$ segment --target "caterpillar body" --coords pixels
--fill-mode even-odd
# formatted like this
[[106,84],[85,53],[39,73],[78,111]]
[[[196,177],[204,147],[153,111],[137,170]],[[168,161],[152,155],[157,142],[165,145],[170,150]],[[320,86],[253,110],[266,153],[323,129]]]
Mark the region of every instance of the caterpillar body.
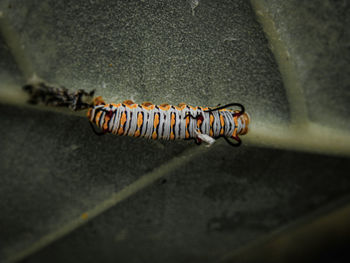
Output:
[[[199,106],[195,107],[182,103],[177,106],[173,106],[168,104],[155,105],[149,102],[145,102],[141,104],[137,104],[130,100],[118,104],[110,103],[106,104],[100,96],[94,99],[93,106],[89,108],[87,115],[91,123],[93,123],[102,130],[102,134],[109,133],[126,136],[143,137],[151,139],[162,139],[166,140],[185,139],[193,139],[198,143],[204,141],[210,145],[214,142],[216,138],[223,137],[232,145],[237,146],[241,143],[239,136],[247,133],[250,119],[248,114],[244,112],[244,107],[240,104],[234,103],[220,107],[220,106],[212,108]],[[227,109],[228,106],[237,106],[241,107],[241,111],[235,110]],[[234,139],[237,143],[233,143],[227,138]]]

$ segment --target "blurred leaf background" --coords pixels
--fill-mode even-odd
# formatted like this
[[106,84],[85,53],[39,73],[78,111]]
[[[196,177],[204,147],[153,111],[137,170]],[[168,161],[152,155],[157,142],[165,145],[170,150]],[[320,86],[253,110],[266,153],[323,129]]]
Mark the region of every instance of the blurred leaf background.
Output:
[[[350,4],[346,1],[317,0],[312,2],[263,0],[185,1],[134,0],[130,1],[19,1],[1,0],[0,5],[0,200],[0,262],[141,262],[268,262],[321,261],[346,262],[350,257],[344,255],[349,239],[349,189],[350,124],[348,120],[350,95]],[[73,91],[78,89],[93,90],[111,103],[133,98],[134,102],[150,101],[156,104],[165,103],[211,106],[234,102],[244,104],[252,119],[249,133],[242,137],[243,146],[236,150],[220,140],[211,148],[199,147],[188,141],[165,142],[114,136],[97,137],[92,131],[84,114],[42,106],[28,106],[26,94],[20,89],[33,74]]]

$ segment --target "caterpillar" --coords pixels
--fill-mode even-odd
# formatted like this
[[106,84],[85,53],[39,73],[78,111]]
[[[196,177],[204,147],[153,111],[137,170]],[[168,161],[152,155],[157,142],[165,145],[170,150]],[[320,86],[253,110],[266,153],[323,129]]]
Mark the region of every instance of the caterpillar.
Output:
[[[88,109],[87,115],[94,132],[99,135],[109,133],[126,136],[143,137],[151,139],[162,139],[166,140],[185,139],[185,140],[194,139],[196,143],[206,142],[209,146],[215,142],[215,139],[222,137],[232,146],[238,146],[242,143],[239,135],[247,134],[250,118],[242,104],[236,103],[213,107],[191,106],[181,102],[178,106],[174,106],[167,104],[155,105],[149,102],[145,102],[141,104],[137,104],[130,100],[126,100],[121,103],[106,103],[101,96],[93,98],[94,91],[88,92],[81,90],[74,92],[70,92],[65,88],[49,84],[40,79],[34,79],[22,88],[30,94],[30,103],[35,104],[40,101],[48,105],[66,107],[76,110]],[[100,128],[101,132],[95,130],[93,124]],[[228,108],[235,107],[241,108],[238,110],[233,110]]]
[[[87,116],[90,121],[102,130],[102,133],[94,132],[100,134],[110,133],[119,135],[169,140],[182,139],[194,139],[198,145],[203,141],[210,145],[215,142],[215,138],[224,137],[228,143],[234,146],[238,146],[242,143],[238,135],[243,135],[247,133],[250,120],[249,116],[245,111],[243,105],[237,103],[233,103],[226,105],[212,108],[199,106],[195,107],[182,103],[177,106],[173,106],[168,104],[155,105],[149,102],[145,102],[141,104],[137,104],[130,100],[126,100],[119,104],[110,103],[106,104],[102,97],[98,97],[93,100],[93,106],[89,108]],[[239,106],[240,110],[232,110],[227,108],[233,106]],[[235,140],[234,144],[229,139]]]

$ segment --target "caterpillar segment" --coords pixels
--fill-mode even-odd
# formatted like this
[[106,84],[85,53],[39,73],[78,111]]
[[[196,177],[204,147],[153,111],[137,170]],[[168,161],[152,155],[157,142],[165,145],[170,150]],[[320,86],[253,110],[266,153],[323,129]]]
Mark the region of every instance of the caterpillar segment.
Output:
[[[240,145],[241,141],[238,135],[243,135],[247,133],[250,120],[249,115],[244,112],[244,107],[239,104],[229,104],[222,107],[211,108],[199,106],[195,107],[182,103],[177,106],[173,106],[168,104],[155,105],[149,102],[144,102],[141,104],[137,104],[130,100],[126,100],[122,103],[117,104],[109,103],[105,103],[101,97],[96,97],[93,102],[93,106],[88,111],[87,115],[91,123],[93,123],[102,130],[102,134],[109,133],[126,136],[143,137],[150,139],[162,139],[166,140],[185,139],[194,139],[197,143],[206,142],[209,146],[214,143],[216,138],[224,137],[227,142],[234,146]],[[241,111],[233,110],[226,108],[229,106],[241,106]],[[228,139],[232,139],[236,142],[234,143]]]

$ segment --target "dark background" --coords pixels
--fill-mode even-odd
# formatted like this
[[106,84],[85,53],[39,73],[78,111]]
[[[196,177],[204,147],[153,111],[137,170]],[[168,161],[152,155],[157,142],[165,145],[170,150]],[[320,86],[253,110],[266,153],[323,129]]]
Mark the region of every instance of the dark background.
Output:
[[[114,1],[3,1],[0,7],[0,262],[296,262],[347,262],[350,226],[349,189],[350,124],[348,120],[350,95],[350,6],[348,1],[218,1],[200,0],[194,9],[196,1],[158,1],[154,0]],[[150,101],[156,104],[185,102],[191,105],[212,106],[234,102],[243,103],[252,118],[249,134],[242,137],[243,145],[234,149],[219,139],[210,149],[187,141],[165,142],[107,135],[99,138],[92,132],[84,114],[42,106],[29,106],[21,86],[34,74],[56,85],[63,85],[72,91],[79,89],[93,90],[111,103],[133,98],[134,102]]]

